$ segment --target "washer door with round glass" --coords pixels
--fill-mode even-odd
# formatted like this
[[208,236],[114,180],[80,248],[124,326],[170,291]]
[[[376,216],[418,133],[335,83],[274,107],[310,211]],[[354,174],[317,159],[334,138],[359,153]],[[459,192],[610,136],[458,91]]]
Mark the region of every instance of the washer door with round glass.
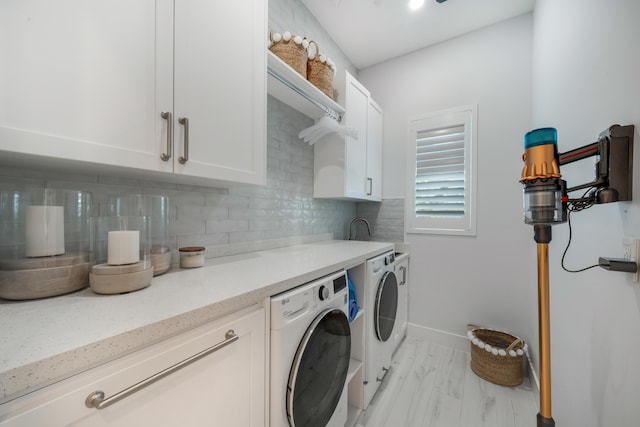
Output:
[[381,341],[386,342],[392,334],[396,318],[398,299],[398,287],[396,275],[393,271],[387,271],[383,276],[379,284],[376,295],[374,313],[374,321],[376,336]]
[[350,359],[351,345],[351,339],[350,328],[347,316],[343,311],[335,309],[325,311],[316,317],[305,333],[296,353],[288,380],[286,410],[290,425],[294,427],[311,427],[315,426],[324,427],[331,418],[339,402],[345,383]]

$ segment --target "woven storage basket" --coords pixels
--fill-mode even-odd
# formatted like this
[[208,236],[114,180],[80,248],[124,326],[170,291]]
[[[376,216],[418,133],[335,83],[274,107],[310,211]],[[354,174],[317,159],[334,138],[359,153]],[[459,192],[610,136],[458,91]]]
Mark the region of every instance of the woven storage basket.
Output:
[[315,41],[309,41],[309,48],[313,43],[315,46],[315,52],[312,58],[310,52],[307,64],[307,79],[315,86],[332,99],[334,99],[333,79],[334,75],[334,71],[328,62],[329,61],[321,61],[320,57],[320,53],[318,45]]
[[307,78],[307,65],[308,57],[307,53],[306,42],[299,44],[295,42],[295,36],[291,35],[290,36],[289,40],[285,40],[285,37],[275,36],[275,38],[273,33],[270,34],[270,50],[292,68],[305,78]]
[[471,341],[471,361],[470,366],[473,372],[480,377],[495,384],[506,386],[516,386],[521,384],[523,380],[522,369],[525,344],[523,340],[508,333],[482,328],[476,328],[469,331],[468,335]]

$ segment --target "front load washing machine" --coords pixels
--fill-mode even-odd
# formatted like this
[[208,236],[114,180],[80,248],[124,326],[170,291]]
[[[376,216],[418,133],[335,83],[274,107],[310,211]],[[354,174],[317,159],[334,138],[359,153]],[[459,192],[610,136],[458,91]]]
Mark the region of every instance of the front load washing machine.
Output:
[[367,303],[366,310],[367,315],[365,319],[365,338],[364,407],[368,406],[390,367],[392,354],[395,348],[393,336],[398,304],[398,284],[395,272],[395,253],[391,251],[368,260],[365,278],[366,287],[365,294]]
[[270,427],[307,427],[344,426],[347,420],[347,407],[346,378],[351,354],[351,335],[348,317],[348,290],[346,274],[343,270],[272,297],[271,306]]

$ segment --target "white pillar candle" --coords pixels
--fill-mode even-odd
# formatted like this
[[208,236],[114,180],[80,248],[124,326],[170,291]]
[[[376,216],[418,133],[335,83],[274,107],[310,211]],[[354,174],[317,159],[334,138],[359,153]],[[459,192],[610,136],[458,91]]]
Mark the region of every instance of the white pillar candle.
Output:
[[140,243],[139,235],[139,231],[135,230],[123,230],[119,231],[112,231],[108,232],[108,254],[107,263],[110,265],[119,265],[135,263],[140,261],[139,247]]
[[34,205],[26,207],[25,253],[26,257],[33,257],[50,256],[64,254],[65,250],[64,231],[64,208],[61,206],[38,206]]

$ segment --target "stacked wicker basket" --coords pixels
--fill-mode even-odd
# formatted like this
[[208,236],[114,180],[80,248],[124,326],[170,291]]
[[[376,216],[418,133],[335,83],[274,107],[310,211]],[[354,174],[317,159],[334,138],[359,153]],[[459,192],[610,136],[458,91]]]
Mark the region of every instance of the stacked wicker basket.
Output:
[[480,377],[496,384],[513,387],[521,384],[523,380],[523,356],[527,348],[524,340],[505,332],[482,328],[472,325],[468,325],[469,329],[468,336],[471,342],[471,361],[470,365],[473,372]]
[[321,54],[317,42],[308,40],[306,37],[292,35],[289,31],[282,34],[278,33],[271,33],[270,38],[270,50],[297,72],[332,99],[334,99],[333,79],[336,71],[334,62],[325,55]]

